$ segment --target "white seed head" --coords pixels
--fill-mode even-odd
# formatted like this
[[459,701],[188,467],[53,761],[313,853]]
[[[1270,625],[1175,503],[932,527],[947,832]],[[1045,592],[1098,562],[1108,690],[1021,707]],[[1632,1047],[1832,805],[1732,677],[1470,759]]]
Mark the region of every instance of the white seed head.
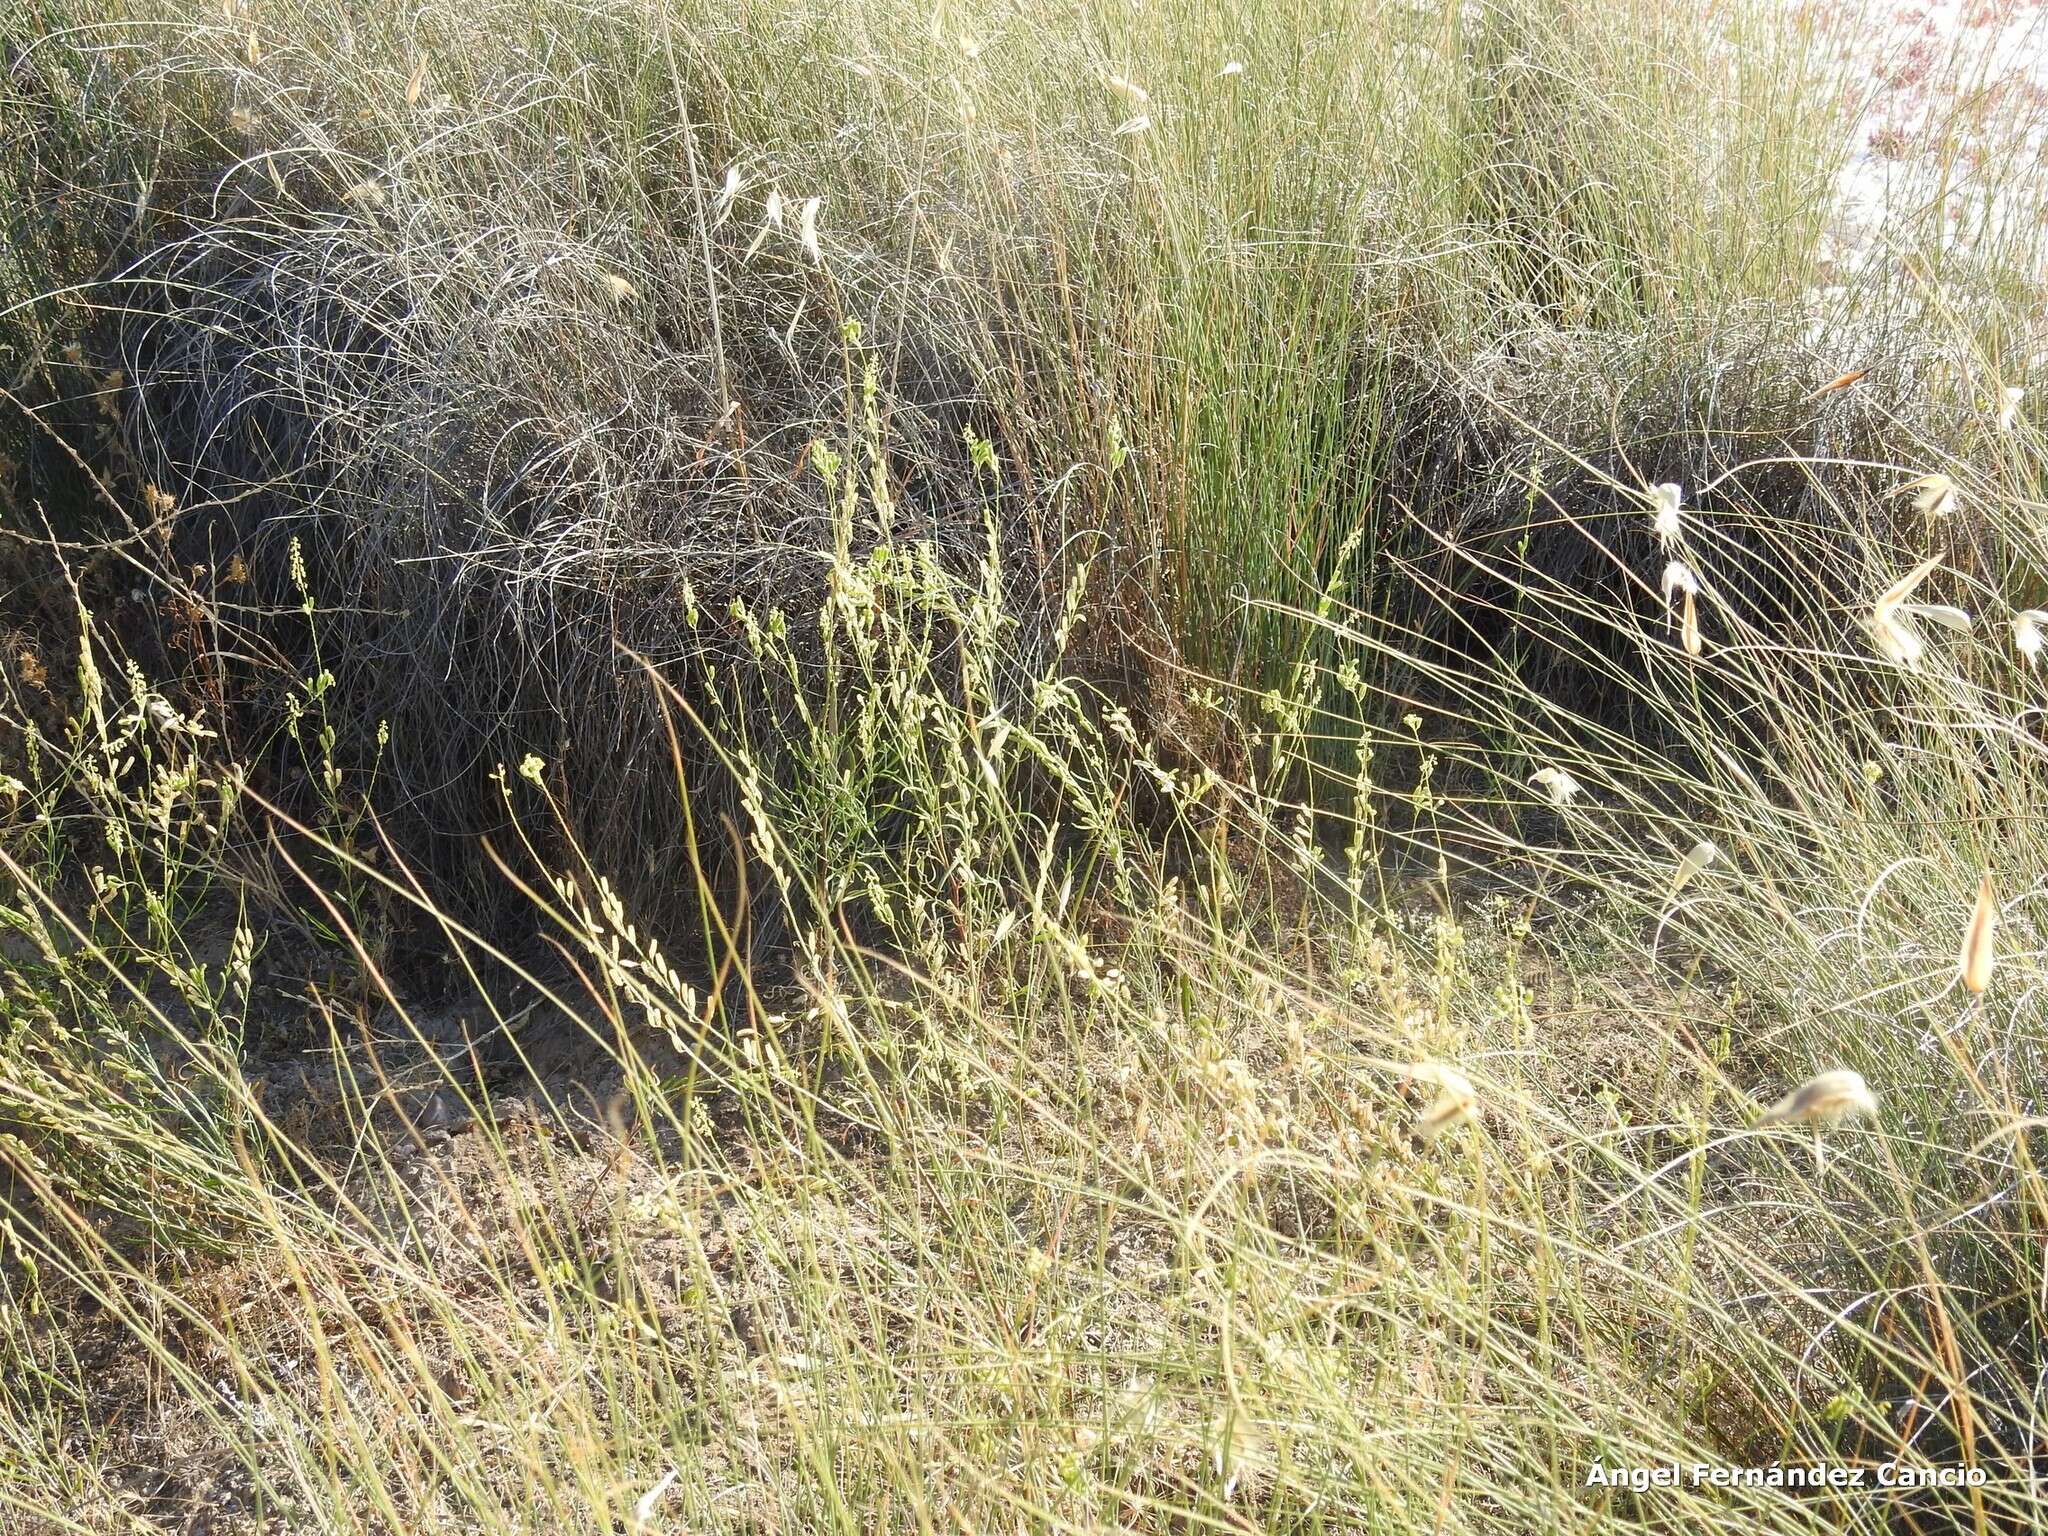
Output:
[[1408,1075],[1418,1081],[1434,1084],[1439,1091],[1434,1099],[1424,1108],[1416,1124],[1417,1133],[1425,1143],[1432,1142],[1448,1130],[1476,1119],[1479,1109],[1478,1097],[1472,1082],[1456,1069],[1437,1062],[1420,1062],[1409,1068]]
[[2027,610],[2018,614],[2012,622],[2012,632],[2015,646],[2029,666],[2037,665],[2044,648],[2044,625],[2048,625],[2048,613],[2041,610]]
[[722,186],[713,203],[713,228],[722,225],[729,216],[742,185],[742,175],[736,163],[727,169]]
[[1898,606],[1897,613],[1929,621],[1958,632],[1968,632],[1973,626],[1972,616],[1962,608],[1945,604],[1904,603]]
[[778,230],[785,227],[784,201],[779,188],[771,187],[766,194],[763,205],[763,223],[748,246],[746,256],[751,259],[762,247],[772,230]]
[[1887,660],[1910,671],[1917,669],[1925,654],[1925,642],[1908,623],[1894,615],[1886,615],[1872,619],[1871,631],[1876,648]]
[[822,199],[814,196],[806,200],[802,207],[800,218],[800,243],[805,253],[814,264],[822,264],[822,253],[819,243],[817,224]]
[[1700,590],[1698,579],[1692,570],[1682,561],[1674,559],[1667,563],[1662,576],[1662,589],[1667,608],[1674,593],[1682,593],[1695,596]]
[[1927,517],[1944,517],[1956,511],[1958,499],[1957,487],[1947,475],[1937,472],[1922,477],[1910,483],[1907,488],[1915,492],[1914,509]]
[[1237,60],[1231,60],[1224,65],[1219,73],[1219,78],[1230,78],[1242,75],[1245,69],[1244,63]]
[[1679,860],[1674,870],[1671,889],[1674,894],[1682,889],[1706,868],[1715,862],[1719,855],[1718,847],[1710,840],[1701,839]]
[[1544,766],[1532,774],[1530,782],[1545,790],[1553,804],[1562,807],[1571,803],[1583,790],[1583,786],[1565,770],[1554,766]]
[[[1917,605],[1909,609],[1908,600],[1921,583],[1940,563],[1939,556],[1932,556],[1922,562],[1879,597],[1873,605],[1868,622],[1875,646],[1886,659],[1909,670],[1915,670],[1925,655],[1925,642],[1910,621],[1911,612],[1918,611],[1945,623],[1961,610],[1944,610],[1949,617],[1938,616],[1933,610],[1941,605]],[[1967,615],[1963,615],[1964,627],[1968,624]]]
[[1756,1123],[1757,1127],[1781,1124],[1837,1125],[1847,1119],[1875,1117],[1878,1110],[1877,1100],[1860,1074],[1850,1069],[1837,1069],[1822,1073],[1801,1084],[1760,1117]]
[[1434,1060],[1408,1062],[1368,1057],[1368,1064],[1379,1070],[1396,1074],[1406,1081],[1431,1085],[1439,1091],[1419,1115],[1416,1130],[1426,1143],[1454,1126],[1477,1119],[1479,1111],[1478,1095],[1471,1081],[1458,1069]]
[[1143,107],[1149,103],[1149,93],[1142,87],[1124,76],[1112,74],[1104,77],[1103,84],[1113,94],[1135,107]]
[[2015,423],[2019,409],[2027,392],[2019,386],[2008,386],[2001,390],[1997,414],[1997,427],[2002,432],[2011,431]]
[[1682,489],[1677,483],[1657,484],[1651,491],[1653,530],[1661,543],[1668,546],[1680,536],[1681,526]]
[[1120,124],[1112,131],[1114,136],[1133,136],[1148,132],[1152,125],[1148,115],[1138,114]]

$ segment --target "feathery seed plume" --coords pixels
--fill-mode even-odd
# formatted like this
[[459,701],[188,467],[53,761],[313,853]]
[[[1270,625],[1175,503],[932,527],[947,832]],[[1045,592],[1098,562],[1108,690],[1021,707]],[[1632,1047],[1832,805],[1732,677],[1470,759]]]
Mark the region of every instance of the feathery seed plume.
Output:
[[1874,1117],[1878,1108],[1876,1098],[1860,1074],[1850,1069],[1837,1069],[1822,1073],[1799,1085],[1759,1118],[1753,1128],[1782,1124],[1836,1125],[1849,1118]]
[[1476,1118],[1479,1106],[1476,1091],[1471,1082],[1460,1072],[1441,1063],[1417,1063],[1410,1071],[1410,1075],[1421,1081],[1434,1083],[1439,1092],[1417,1119],[1416,1132],[1426,1144],[1458,1125],[1471,1122]]
[[1477,1092],[1469,1079],[1459,1069],[1431,1060],[1409,1062],[1369,1057],[1368,1064],[1379,1070],[1399,1075],[1402,1079],[1434,1086],[1439,1092],[1420,1114],[1416,1127],[1418,1135],[1427,1143],[1456,1125],[1477,1119],[1479,1108]]
[[1925,644],[1915,629],[1899,615],[1899,611],[1919,585],[1940,563],[1940,556],[1930,556],[1880,596],[1872,606],[1869,623],[1877,648],[1888,659],[1909,669],[1915,668],[1925,652]]
[[1149,103],[1149,93],[1141,86],[1121,75],[1106,75],[1102,81],[1108,90],[1133,106],[1142,108]]
[[2030,667],[2037,664],[2044,648],[2044,625],[2048,625],[2048,610],[2027,610],[2018,614],[2011,623],[2015,647]]
[[1926,517],[1944,517],[1956,511],[1958,496],[1957,488],[1952,480],[1944,474],[1938,472],[1929,474],[1909,483],[1905,489],[1915,492],[1914,509]]
[[2025,390],[2017,386],[2007,386],[2001,392],[1997,415],[1997,427],[2002,432],[2011,431],[2015,423],[2019,408],[2025,397]]
[[800,245],[813,264],[822,264],[822,254],[819,242],[817,223],[822,199],[813,195],[803,204],[800,217]]
[[1552,803],[1560,807],[1566,806],[1582,792],[1583,786],[1565,770],[1554,766],[1544,766],[1532,774],[1530,782],[1546,790]]
[[750,258],[760,249],[772,229],[784,228],[784,203],[779,188],[771,186],[764,200],[764,222],[745,253]]
[[1683,561],[1673,559],[1667,563],[1662,576],[1662,589],[1667,611],[1674,592],[1684,593],[1689,596],[1697,594],[1700,589],[1697,577]]
[[729,216],[742,184],[741,171],[735,163],[727,169],[722,187],[713,202],[713,228],[721,226]]
[[1681,530],[1682,489],[1677,483],[1659,483],[1651,491],[1653,530],[1663,548],[1668,548],[1679,538]]

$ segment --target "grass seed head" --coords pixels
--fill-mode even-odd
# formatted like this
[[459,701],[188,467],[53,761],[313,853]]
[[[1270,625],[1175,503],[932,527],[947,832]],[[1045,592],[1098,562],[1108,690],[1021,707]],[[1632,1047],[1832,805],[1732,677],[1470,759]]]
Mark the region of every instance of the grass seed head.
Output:
[[800,216],[800,244],[807,257],[815,264],[822,265],[823,258],[819,241],[817,224],[822,199],[814,196],[804,202]]
[[1583,790],[1583,786],[1565,770],[1554,766],[1546,766],[1537,770],[1531,777],[1530,782],[1544,789],[1553,804],[1562,807],[1571,803]]
[[1681,529],[1682,488],[1678,484],[1667,482],[1654,486],[1651,493],[1653,531],[1662,545],[1667,548],[1680,537]]
[[1913,592],[1940,563],[1940,556],[1932,556],[1922,562],[1879,597],[1873,605],[1868,622],[1875,646],[1886,659],[1913,671],[1925,655],[1925,642],[1910,622],[1906,605]]
[[1989,986],[1995,963],[1995,931],[2000,915],[1992,878],[1987,871],[1980,885],[1974,910],[1966,928],[1960,955],[1959,969],[1962,984],[1971,994],[1981,994]]
[[734,164],[727,169],[722,186],[713,203],[713,228],[722,225],[729,216],[742,185],[742,177],[738,165]]
[[1134,107],[1142,108],[1150,102],[1149,92],[1125,76],[1112,74],[1104,77],[1104,85],[1110,92]]
[[1719,853],[1717,846],[1711,840],[1701,839],[1695,843],[1678,862],[1674,870],[1671,889],[1674,894],[1681,890],[1703,871],[1717,860]]
[[1860,1073],[1849,1069],[1835,1069],[1820,1074],[1799,1085],[1760,1117],[1756,1123],[1759,1128],[1777,1124],[1833,1126],[1851,1118],[1871,1118],[1877,1114],[1877,1100]]
[[1997,413],[1997,427],[2002,432],[2010,432],[2016,423],[2017,415],[2025,396],[2025,390],[2017,386],[2008,386],[2001,390]]
[[1951,478],[1937,471],[1910,483],[1906,489],[1915,492],[1914,509],[1926,517],[1942,517],[1952,514],[1956,509],[1958,501],[1957,489]]
[[1437,1062],[1420,1062],[1409,1068],[1409,1075],[1418,1081],[1432,1083],[1439,1089],[1436,1097],[1425,1107],[1416,1124],[1416,1131],[1424,1143],[1430,1143],[1454,1127],[1476,1120],[1479,1110],[1479,1100],[1474,1086],[1464,1074],[1456,1069]]
[[1684,593],[1681,623],[1681,638],[1684,649],[1689,656],[1698,658],[1703,652],[1703,638],[1698,616],[1696,592],[1689,590]]
[[2044,625],[2048,625],[2048,610],[2026,610],[2015,616],[2011,626],[2015,647],[2030,667],[2037,665],[2044,648]]

